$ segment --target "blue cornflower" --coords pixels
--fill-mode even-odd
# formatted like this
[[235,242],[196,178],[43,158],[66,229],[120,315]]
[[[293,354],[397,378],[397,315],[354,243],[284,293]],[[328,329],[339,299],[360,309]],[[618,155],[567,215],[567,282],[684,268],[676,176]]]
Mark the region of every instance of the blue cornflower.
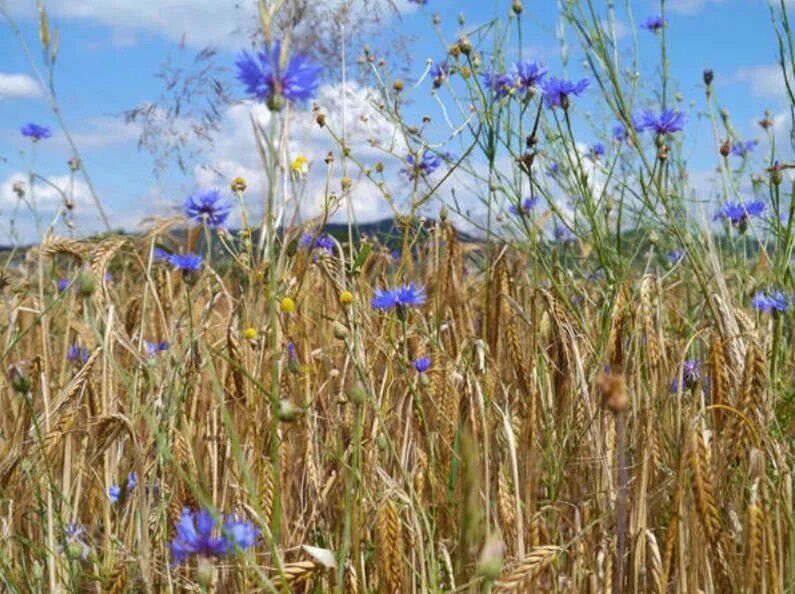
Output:
[[433,82],[434,89],[440,87],[444,79],[446,79],[449,75],[451,70],[450,65],[446,62],[435,62],[430,69],[429,74]]
[[177,534],[172,541],[170,546],[174,567],[192,555],[211,556],[221,556],[238,549],[249,548],[257,544],[259,529],[252,524],[238,519],[233,516],[228,516],[220,531],[217,520],[205,508],[195,512],[187,508],[183,508],[180,519],[175,525]]
[[481,74],[482,82],[485,88],[493,94],[493,98],[498,100],[510,94],[515,87],[515,82],[513,78],[506,74],[498,74],[494,73],[490,70],[489,70]]
[[[113,484],[108,490],[108,496],[111,503],[115,503],[120,499],[122,492],[122,486]],[[128,475],[126,485],[124,489],[125,496],[129,495],[137,484],[137,477],[135,472],[131,471]]]
[[613,139],[619,142],[625,141],[629,139],[629,132],[625,126],[620,123],[616,123],[612,129],[612,135]]
[[68,287],[70,283],[69,279],[65,278],[59,278],[57,282],[57,287],[60,292],[61,292],[65,291]]
[[751,298],[751,303],[754,308],[763,313],[770,311],[775,313],[788,311],[791,299],[779,290],[775,290],[768,295],[764,291],[759,291]]
[[566,243],[575,239],[574,235],[569,228],[564,225],[560,225],[555,223],[553,230],[553,236],[555,240],[561,243]]
[[667,24],[664,18],[660,15],[655,15],[647,18],[641,25],[641,27],[648,30],[656,33],[663,28]]
[[525,198],[522,202],[520,208],[513,204],[509,206],[509,212],[514,215],[518,215],[521,213],[525,214],[530,212],[535,206],[538,203],[539,199],[537,196],[531,196]]
[[383,290],[377,289],[370,305],[375,309],[389,309],[395,307],[402,309],[409,306],[419,306],[424,304],[426,299],[425,294],[425,288],[418,286],[414,283],[397,288]]
[[577,82],[569,81],[552,77],[548,77],[540,84],[545,94],[545,102],[549,108],[560,107],[564,109],[568,109],[569,103],[569,96],[578,96],[589,87],[590,82],[586,77]]
[[88,359],[90,355],[89,351],[82,347],[77,344],[75,344],[68,347],[66,357],[68,361],[85,363]]
[[422,357],[414,360],[414,366],[416,370],[420,373],[424,373],[430,368],[431,364],[431,359],[428,357]]
[[675,249],[667,252],[667,259],[671,264],[675,264],[681,260],[684,254],[681,249]]
[[[695,359],[685,360],[682,366],[682,378],[684,387],[688,389],[694,388],[697,384],[700,376],[701,361]],[[678,377],[672,380],[671,385],[671,393],[676,393],[679,389]]]
[[224,223],[231,211],[232,205],[221,197],[219,190],[215,189],[204,192],[196,192],[187,199],[184,205],[185,213],[188,218],[198,223],[206,224],[212,228],[220,227]]
[[410,179],[416,179],[420,177],[425,177],[431,174],[441,165],[442,161],[436,154],[424,149],[418,161],[414,154],[409,153],[406,158],[406,166],[400,171]]
[[744,142],[740,141],[734,143],[731,147],[731,154],[735,156],[741,157],[745,157],[753,151],[758,144],[758,140],[749,140]]
[[159,247],[155,247],[153,251],[153,257],[154,261],[167,261],[171,255],[170,253],[163,249]]
[[305,249],[321,249],[331,254],[334,249],[334,241],[328,234],[322,234],[315,237],[313,233],[304,233],[299,240],[299,246]]
[[606,151],[604,143],[600,142],[596,142],[591,148],[591,155],[594,159],[605,155],[605,151]]
[[559,172],[560,168],[558,163],[556,162],[551,162],[546,171],[547,176],[553,176]]
[[144,343],[147,354],[151,357],[155,357],[158,352],[165,351],[169,350],[169,345],[167,341],[163,341],[156,343],[145,341]]
[[91,550],[90,546],[85,542],[86,536],[86,532],[85,528],[69,521],[64,527],[64,537],[63,544],[59,546],[59,549],[67,554],[71,558],[78,558],[84,561],[88,559],[88,556]]
[[651,110],[645,110],[637,115],[634,122],[635,127],[638,131],[651,130],[657,135],[671,134],[683,130],[686,120],[685,114],[672,109],[665,109],[658,115]]
[[175,268],[185,272],[202,270],[203,260],[202,256],[191,253],[182,255],[178,254],[172,254],[168,256],[167,261],[172,264]]
[[519,88],[527,90],[534,87],[538,87],[542,80],[547,75],[547,69],[541,63],[524,61],[514,63],[512,71],[515,79],[515,83]]
[[760,200],[744,203],[738,202],[731,202],[727,203],[718,211],[714,217],[716,220],[722,218],[728,220],[734,226],[738,227],[740,233],[745,231],[750,217],[760,215],[764,212],[765,206],[764,202]]
[[313,63],[304,55],[296,54],[289,57],[284,64],[282,63],[281,42],[277,41],[274,45],[270,54],[263,50],[257,54],[258,61],[244,50],[237,59],[237,77],[245,86],[250,95],[266,103],[273,110],[281,109],[284,99],[293,102],[302,102],[312,98],[320,82],[321,67]]
[[52,134],[50,128],[33,123],[27,123],[20,129],[21,135],[31,138],[33,142],[37,142],[43,139],[51,138]]

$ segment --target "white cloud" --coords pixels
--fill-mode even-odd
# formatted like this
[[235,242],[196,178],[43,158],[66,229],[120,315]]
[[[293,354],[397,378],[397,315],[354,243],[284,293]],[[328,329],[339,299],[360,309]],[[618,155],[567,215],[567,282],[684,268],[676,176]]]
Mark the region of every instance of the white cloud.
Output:
[[694,14],[698,12],[702,9],[710,5],[723,3],[723,0],[672,0],[668,6],[671,11],[686,14]]
[[780,67],[777,64],[752,67],[744,67],[739,69],[729,78],[727,82],[732,83],[744,83],[748,85],[753,95],[758,98],[762,99],[771,100],[782,103],[786,100],[786,89],[783,74]]
[[0,100],[5,99],[27,99],[36,98],[41,96],[41,91],[37,83],[30,76],[23,74],[13,74],[0,72]]
[[137,124],[128,124],[118,117],[99,116],[86,119],[84,128],[72,135],[77,146],[84,150],[91,148],[101,148],[122,143],[133,145],[138,141],[141,130]]

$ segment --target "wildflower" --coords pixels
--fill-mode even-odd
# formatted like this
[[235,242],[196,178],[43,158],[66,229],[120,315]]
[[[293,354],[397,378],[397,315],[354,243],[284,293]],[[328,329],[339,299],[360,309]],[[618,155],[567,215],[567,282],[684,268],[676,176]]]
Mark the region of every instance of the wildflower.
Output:
[[548,176],[553,176],[559,172],[560,168],[558,163],[556,162],[552,162],[547,169],[546,172]]
[[155,247],[153,251],[153,257],[154,261],[164,261],[168,260],[171,254],[165,250],[159,247]]
[[748,203],[732,202],[726,203],[714,216],[715,220],[723,218],[727,220],[742,233],[746,230],[749,218],[753,216],[758,216],[763,213],[765,206],[764,202],[760,200],[756,200]]
[[535,87],[538,87],[542,80],[547,75],[547,70],[540,62],[516,62],[513,66],[513,72],[516,86],[521,89],[528,90]]
[[256,329],[252,327],[249,327],[243,330],[243,337],[247,340],[252,340],[256,339],[258,334]]
[[64,538],[63,543],[59,548],[60,551],[65,552],[68,558],[73,559],[87,560],[91,549],[89,545],[85,542],[86,534],[85,528],[74,523],[69,522],[64,526]]
[[435,62],[428,72],[433,82],[434,89],[440,87],[442,83],[449,75],[451,71],[451,67],[445,62]]
[[406,158],[407,165],[400,171],[410,179],[414,180],[420,177],[425,177],[431,174],[441,165],[442,161],[438,156],[427,150],[423,150],[418,159],[414,154],[409,153]]
[[346,290],[341,292],[339,296],[339,300],[340,304],[345,305],[349,305],[353,303],[354,297],[352,292]]
[[184,207],[186,216],[198,223],[206,223],[209,227],[214,228],[220,227],[226,220],[231,210],[231,204],[223,200],[218,189],[202,192],[193,193],[186,201]]
[[290,163],[290,169],[293,174],[299,176],[306,173],[306,169],[308,162],[307,158],[303,155],[299,155]]
[[683,256],[683,251],[679,249],[675,249],[668,252],[666,256],[668,260],[671,264],[675,264],[681,260]]
[[431,359],[427,357],[422,357],[414,360],[414,367],[418,373],[423,373],[427,372],[431,365]]
[[319,249],[324,250],[330,254],[333,253],[334,247],[334,240],[329,235],[325,234],[317,235],[316,237],[311,233],[305,233],[299,240],[299,246],[305,249]]
[[288,297],[283,297],[280,302],[280,308],[283,313],[289,314],[294,312],[296,308],[296,305],[292,298]]
[[230,188],[233,193],[241,193],[245,191],[247,187],[247,183],[245,179],[238,176],[233,179],[230,185]]
[[594,159],[598,159],[599,156],[604,156],[606,151],[605,146],[602,142],[597,142],[592,146],[590,151],[591,155]]
[[88,359],[90,355],[89,351],[87,349],[83,348],[76,344],[75,344],[68,347],[66,355],[67,360],[73,362],[81,362],[84,364]]
[[[695,359],[685,360],[682,366],[682,378],[684,387],[688,389],[692,389],[697,385],[700,375],[701,361]],[[679,388],[678,378],[674,378],[671,383],[671,393],[678,392]]]
[[58,279],[57,284],[58,291],[61,292],[65,291],[68,287],[70,283],[69,279],[63,277]]
[[158,343],[154,343],[146,341],[144,342],[147,353],[150,357],[154,357],[158,352],[163,351],[167,351],[169,348],[169,343],[166,341],[162,341]]
[[656,33],[666,26],[666,22],[664,18],[660,15],[655,15],[647,18],[641,25],[641,27],[650,31]]
[[755,148],[758,144],[758,140],[749,140],[744,142],[739,141],[732,144],[731,149],[731,153],[732,155],[744,158],[748,156]]
[[23,136],[31,138],[33,142],[37,142],[43,139],[51,138],[52,134],[50,128],[33,123],[27,123],[19,130]]
[[579,96],[589,87],[590,81],[586,78],[584,78],[575,83],[575,82],[549,77],[540,84],[545,94],[545,102],[549,108],[560,107],[565,110],[569,108],[569,96]]
[[764,313],[769,311],[773,313],[783,313],[788,311],[791,299],[780,290],[775,290],[768,295],[764,291],[759,291],[752,297],[751,302],[752,306],[760,312]]
[[201,270],[203,264],[203,260],[202,256],[191,253],[182,255],[178,254],[172,254],[167,257],[167,261],[175,267],[175,268],[184,272],[197,271]]
[[226,518],[219,530],[218,522],[205,508],[194,512],[187,508],[183,508],[180,519],[175,525],[176,535],[172,541],[170,546],[174,567],[190,556],[197,555],[205,557],[216,556],[222,556],[239,549],[249,548],[256,545],[259,531],[253,524],[240,520],[231,515]]
[[637,115],[634,122],[635,127],[638,131],[651,130],[658,136],[667,134],[671,134],[682,130],[685,124],[686,118],[684,114],[678,111],[670,109],[665,109],[658,115],[650,110],[645,110]]
[[12,364],[8,366],[7,376],[12,387],[15,391],[21,394],[27,394],[31,388],[30,380],[20,365]]
[[620,123],[616,123],[612,129],[612,136],[615,141],[620,142],[625,141],[629,139],[629,132],[625,126]]
[[415,282],[398,288],[385,290],[377,289],[370,305],[375,309],[389,309],[396,307],[402,310],[409,306],[419,306],[424,304],[426,300],[424,287],[417,286]]
[[[125,497],[129,495],[137,484],[137,477],[135,472],[131,471],[128,475],[126,484],[123,490]],[[121,498],[122,492],[122,486],[114,484],[108,490],[108,496],[111,503],[116,503]]]
[[484,86],[493,96],[496,101],[510,94],[515,87],[513,78],[506,74],[496,74],[489,70],[481,74],[481,78]]
[[520,207],[513,204],[509,206],[509,212],[514,215],[525,214],[530,212],[535,206],[538,203],[539,199],[537,196],[530,196],[523,200]]
[[258,61],[245,51],[240,54],[236,63],[238,71],[236,76],[245,86],[250,95],[261,101],[266,102],[270,109],[276,111],[280,110],[285,100],[293,102],[304,102],[313,96],[320,82],[321,67],[313,63],[300,53],[283,59],[281,42],[276,41],[269,55],[264,49],[257,54]]
[[553,228],[553,236],[555,240],[561,243],[567,243],[574,240],[575,236],[574,235],[569,228],[564,225],[560,225],[556,223]]

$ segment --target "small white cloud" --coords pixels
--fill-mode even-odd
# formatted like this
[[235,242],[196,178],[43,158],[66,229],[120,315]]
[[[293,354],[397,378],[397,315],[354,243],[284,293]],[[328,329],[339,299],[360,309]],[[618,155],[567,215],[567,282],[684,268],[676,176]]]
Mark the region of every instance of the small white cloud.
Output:
[[0,100],[5,99],[30,99],[40,97],[42,94],[38,84],[30,76],[23,74],[18,74],[0,73]]
[[730,76],[727,82],[732,83],[744,83],[748,85],[753,95],[759,99],[773,100],[777,102],[784,102],[786,98],[786,89],[783,74],[779,65],[774,64],[752,67],[744,67],[737,70],[734,74]]
[[722,3],[723,0],[672,0],[668,6],[671,11],[690,15],[695,14],[704,8],[710,5]]

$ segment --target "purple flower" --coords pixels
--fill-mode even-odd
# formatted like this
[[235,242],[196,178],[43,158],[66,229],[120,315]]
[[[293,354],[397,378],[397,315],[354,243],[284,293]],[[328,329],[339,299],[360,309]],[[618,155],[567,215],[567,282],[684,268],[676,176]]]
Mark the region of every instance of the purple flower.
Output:
[[66,355],[67,360],[73,362],[80,362],[85,363],[88,359],[90,355],[89,351],[82,347],[77,344],[75,344],[68,347]]
[[257,60],[245,51],[239,55],[236,63],[238,71],[236,76],[245,86],[249,94],[261,101],[266,102],[271,109],[277,110],[281,108],[283,99],[293,102],[302,102],[312,98],[320,82],[321,67],[313,63],[301,54],[292,55],[283,62],[281,52],[281,42],[277,41],[269,54],[264,50],[257,54]]
[[[108,490],[108,496],[111,503],[116,503],[121,498],[122,492],[122,487],[119,485],[111,485]],[[126,485],[124,488],[125,497],[129,495],[137,484],[137,477],[134,471],[131,471],[128,475]]]
[[315,236],[313,233],[304,233],[298,241],[300,247],[308,250],[315,249],[319,249],[324,250],[330,254],[333,253],[334,247],[334,241],[328,234],[323,234]]
[[422,357],[414,360],[414,366],[418,373],[424,373],[430,368],[431,364],[431,359],[427,357]]
[[60,292],[61,292],[65,291],[68,287],[70,283],[69,279],[65,278],[59,278],[57,282],[57,287]]
[[205,192],[197,192],[190,196],[186,201],[184,207],[186,216],[194,221],[198,223],[205,224],[212,228],[220,227],[225,221],[230,213],[232,207],[231,204],[222,198],[219,190],[215,189]]
[[406,158],[406,166],[400,171],[410,179],[414,180],[420,177],[425,177],[431,174],[441,165],[442,161],[437,155],[427,150],[423,150],[418,160],[414,154],[409,153]]
[[662,29],[662,28],[666,26],[666,22],[661,15],[655,15],[647,18],[641,25],[641,27],[655,33]]
[[539,62],[531,62],[526,61],[515,63],[512,69],[516,84],[519,88],[527,90],[534,87],[538,87],[540,83],[547,73],[547,69]]
[[191,253],[182,255],[178,254],[172,254],[168,256],[167,261],[175,267],[175,268],[184,272],[197,271],[201,270],[203,264],[203,260],[202,256]]
[[33,142],[37,142],[43,139],[51,138],[52,134],[50,128],[33,123],[27,123],[19,130],[23,136],[31,138]]
[[731,154],[735,156],[741,157],[745,157],[749,155],[755,148],[758,144],[758,140],[749,140],[744,142],[740,141],[734,143],[731,147]]
[[491,93],[496,101],[508,95],[515,88],[514,84],[515,82],[513,78],[506,74],[498,74],[494,73],[490,70],[489,70],[481,74],[482,83],[487,90],[491,92]]
[[449,75],[451,70],[447,62],[435,62],[428,73],[433,81],[433,87],[438,88],[442,83]]
[[165,250],[159,247],[155,247],[153,251],[153,257],[154,261],[167,261],[171,254]]
[[601,156],[604,156],[606,151],[605,146],[602,142],[596,142],[591,148],[591,156],[595,159]]
[[208,556],[222,556],[237,549],[249,548],[256,545],[259,531],[253,524],[239,520],[233,516],[228,516],[220,530],[216,519],[205,508],[195,512],[187,508],[183,508],[180,519],[175,525],[177,534],[172,541],[170,546],[174,567],[192,555]]
[[86,536],[86,532],[85,528],[69,521],[64,527],[64,538],[63,543],[59,548],[62,552],[64,551],[73,558],[79,557],[83,561],[87,560],[91,549],[89,545],[85,542]]
[[775,313],[788,311],[791,300],[786,294],[779,290],[775,290],[768,294],[762,291],[758,291],[752,298],[751,303],[754,308],[763,313],[770,311]]
[[561,243],[566,243],[574,240],[575,236],[567,226],[555,223],[553,230],[553,236],[555,240]]
[[[682,378],[684,387],[688,389],[693,389],[697,384],[700,377],[700,369],[702,364],[700,360],[691,359],[685,361],[682,366]],[[674,378],[671,383],[671,393],[678,392],[679,388],[678,378]]]
[[667,252],[667,259],[671,264],[675,264],[681,260],[683,256],[683,251],[680,249],[675,249]]
[[560,107],[564,109],[568,109],[569,101],[569,96],[578,96],[584,92],[590,85],[590,81],[586,78],[582,79],[575,83],[575,82],[549,77],[540,84],[545,94],[545,102],[549,108]]
[[425,288],[418,286],[414,283],[393,289],[385,289],[387,290],[376,289],[374,297],[371,301],[371,306],[375,309],[390,309],[394,307],[401,309],[411,306],[419,306],[424,304],[426,300],[425,292]]
[[525,198],[522,202],[520,208],[513,204],[509,206],[509,212],[514,215],[525,214],[530,212],[535,206],[538,203],[539,199],[537,196],[531,196]]
[[612,129],[612,135],[613,139],[620,143],[629,139],[629,132],[625,126],[620,123],[616,123]]
[[560,168],[557,162],[551,162],[551,163],[547,169],[546,172],[548,176],[553,176],[559,172]]
[[754,201],[745,203],[737,202],[730,202],[725,204],[716,214],[713,218],[716,220],[721,219],[726,219],[742,233],[746,230],[749,218],[753,216],[759,216],[764,212],[765,206],[764,202],[759,199]]
[[670,134],[683,130],[686,120],[685,114],[678,111],[670,109],[665,109],[658,115],[651,110],[646,110],[638,114],[634,119],[635,128],[639,131],[650,130],[654,131],[656,135],[661,135]]

